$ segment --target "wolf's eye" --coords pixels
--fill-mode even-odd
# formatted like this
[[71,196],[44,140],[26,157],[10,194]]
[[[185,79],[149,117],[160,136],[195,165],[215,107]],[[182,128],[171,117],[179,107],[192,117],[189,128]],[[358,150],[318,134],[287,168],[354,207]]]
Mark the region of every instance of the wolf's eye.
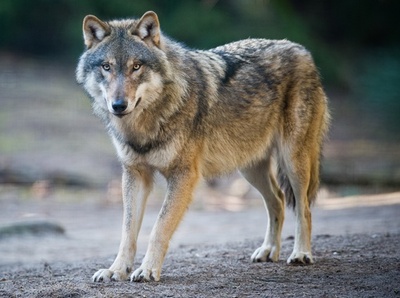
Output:
[[108,71],[110,71],[110,67],[111,68],[109,63],[104,63],[100,66],[102,66],[103,70]]
[[140,69],[141,68],[141,64],[137,63],[136,62],[133,66],[133,70],[136,71]]

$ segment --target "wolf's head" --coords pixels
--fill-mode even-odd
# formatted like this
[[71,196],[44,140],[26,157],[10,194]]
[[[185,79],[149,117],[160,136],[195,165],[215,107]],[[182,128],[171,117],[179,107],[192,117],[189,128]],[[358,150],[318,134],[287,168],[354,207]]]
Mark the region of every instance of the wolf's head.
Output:
[[163,91],[165,74],[168,70],[167,61],[163,47],[163,38],[161,34],[157,15],[153,12],[147,12],[138,20],[127,20],[104,22],[91,15],[85,17],[83,23],[83,31],[84,41],[87,49],[81,57],[76,72],[76,76],[78,83],[82,84],[93,100],[93,105],[96,111],[103,116],[110,113],[120,118],[131,113],[139,113],[158,98]]

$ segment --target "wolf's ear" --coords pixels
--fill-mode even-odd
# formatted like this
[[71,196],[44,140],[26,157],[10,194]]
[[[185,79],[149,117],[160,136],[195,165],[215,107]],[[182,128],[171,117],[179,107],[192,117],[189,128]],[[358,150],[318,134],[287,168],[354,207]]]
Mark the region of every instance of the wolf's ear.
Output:
[[84,18],[83,23],[83,32],[85,45],[89,48],[90,48],[103,40],[106,36],[110,34],[111,31],[109,25],[104,22],[103,22],[96,17],[92,15],[88,15]]
[[156,13],[152,11],[147,11],[141,18],[135,28],[134,27],[131,33],[136,35],[140,37],[144,42],[149,43],[149,42],[153,44],[158,47],[160,46],[160,26],[157,14]]

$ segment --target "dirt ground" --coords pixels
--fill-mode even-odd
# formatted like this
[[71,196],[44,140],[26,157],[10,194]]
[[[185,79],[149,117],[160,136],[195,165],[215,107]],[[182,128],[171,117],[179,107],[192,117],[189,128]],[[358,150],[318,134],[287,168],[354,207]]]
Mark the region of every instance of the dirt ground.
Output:
[[[337,236],[322,235],[314,237],[315,254],[317,261],[313,266],[288,266],[282,260],[278,263],[249,263],[249,256],[254,248],[260,243],[261,239],[215,246],[207,245],[181,247],[170,252],[163,268],[163,274],[160,282],[140,283],[121,282],[101,283],[92,283],[89,278],[97,268],[109,266],[109,258],[99,258],[70,262],[45,262],[27,265],[23,264],[16,266],[0,266],[0,297],[284,297],[400,297],[400,256],[399,252],[400,234],[385,234],[367,235],[359,235]],[[283,242],[283,253],[287,255],[294,240],[288,239]]]
[[[1,266],[0,289],[0,297],[284,297],[400,297],[400,256],[399,252],[400,234],[363,235],[339,236],[320,235],[314,238],[314,246],[318,248],[316,254],[317,262],[311,266],[288,266],[282,261],[276,264],[266,263],[249,263],[249,255],[261,240],[231,243],[220,246],[190,246],[171,251],[166,260],[162,277],[160,282],[140,283],[121,282],[101,283],[92,283],[89,278],[97,268],[106,266],[110,263],[107,258],[84,260],[72,262],[39,263],[31,265]],[[283,253],[288,255],[293,239],[283,241]]]
[[[69,202],[18,200],[3,197],[1,226],[13,221],[31,223],[48,223],[63,227],[64,233],[53,231],[38,234],[31,231],[0,238],[0,297],[253,297],[400,297],[400,254],[399,250],[400,236],[400,192],[392,194],[332,199],[321,199],[313,211],[314,216],[313,251],[316,262],[310,266],[288,266],[285,262],[293,247],[294,215],[288,211],[284,227],[281,257],[279,263],[250,263],[250,255],[261,244],[266,222],[265,212],[262,206],[255,203],[236,211],[218,210],[204,210],[197,201],[188,212],[184,221],[174,237],[164,265],[160,282],[140,283],[123,282],[93,283],[90,278],[97,269],[110,266],[118,247],[122,211],[119,204],[100,204],[93,201]],[[139,248],[135,264],[136,268],[143,257],[151,227],[157,214],[158,202],[150,205],[146,213],[138,244]]]

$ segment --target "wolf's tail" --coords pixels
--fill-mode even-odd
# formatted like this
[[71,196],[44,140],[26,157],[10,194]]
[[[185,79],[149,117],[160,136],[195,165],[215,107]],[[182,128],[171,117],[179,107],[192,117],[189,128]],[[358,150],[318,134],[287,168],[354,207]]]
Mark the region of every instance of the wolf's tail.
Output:
[[287,206],[290,207],[295,208],[295,198],[294,193],[289,180],[282,166],[278,165],[278,171],[277,176],[279,185],[281,189],[284,193]]
[[[294,209],[296,206],[296,200],[292,186],[288,177],[284,169],[283,165],[278,164],[278,171],[277,176],[279,184],[281,189],[284,193],[287,206]],[[316,160],[311,166],[310,170],[310,178],[308,187],[307,192],[308,201],[309,205],[313,204],[315,202],[320,182],[319,178],[320,166],[320,160]]]

